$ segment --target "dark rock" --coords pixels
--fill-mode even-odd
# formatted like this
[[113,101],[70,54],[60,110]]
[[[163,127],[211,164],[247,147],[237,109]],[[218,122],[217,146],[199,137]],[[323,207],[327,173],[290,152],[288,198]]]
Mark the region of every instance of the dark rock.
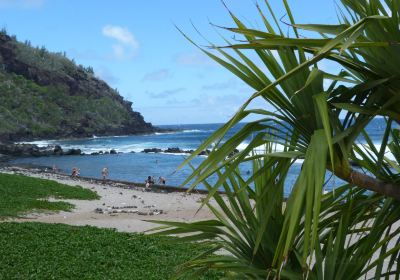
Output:
[[200,155],[209,155],[211,151],[208,149],[204,151],[202,151],[198,154]]
[[166,153],[184,153],[184,151],[177,147],[172,147],[174,148],[169,148],[163,151]]
[[48,156],[53,154],[53,149],[51,146],[45,147],[38,147],[37,145],[31,144],[1,144],[0,142],[0,154],[14,156],[33,156],[37,157],[42,156]]
[[99,155],[99,153],[97,152],[92,152],[91,155]]
[[55,145],[53,150],[53,154],[56,155],[61,155],[63,154],[63,150],[60,145]]
[[232,157],[233,156],[238,153],[239,153],[239,150],[238,149],[234,149],[234,152],[233,150],[230,154],[229,152],[228,158]]
[[116,150],[112,149],[111,149],[109,153],[112,154],[117,154]]
[[149,148],[145,149],[141,152],[148,153],[158,153],[162,152],[162,150],[157,148]]
[[64,155],[80,155],[82,153],[80,149],[69,149],[62,154]]

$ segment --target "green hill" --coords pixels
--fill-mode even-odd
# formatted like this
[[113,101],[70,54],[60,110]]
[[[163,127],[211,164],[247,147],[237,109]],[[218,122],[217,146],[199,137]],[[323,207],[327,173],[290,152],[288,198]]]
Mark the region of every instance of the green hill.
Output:
[[146,123],[140,113],[132,111],[132,103],[123,99],[116,90],[109,87],[106,83],[95,76],[92,68],[79,65],[69,59],[62,53],[51,53],[44,48],[32,47],[28,41],[24,43],[18,42],[14,36],[10,36],[4,31],[0,31],[0,141],[11,141],[47,138],[84,137],[95,135],[114,135],[131,134],[152,132],[156,130],[150,123]]

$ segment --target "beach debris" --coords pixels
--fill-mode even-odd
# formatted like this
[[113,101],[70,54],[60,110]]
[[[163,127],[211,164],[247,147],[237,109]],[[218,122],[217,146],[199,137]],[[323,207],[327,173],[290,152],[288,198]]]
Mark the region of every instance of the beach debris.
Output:
[[108,214],[111,216],[115,216],[118,214],[136,214],[145,216],[149,215],[151,216],[156,215],[165,214],[168,212],[161,210],[163,209],[156,209],[145,211],[146,210],[139,211],[136,206],[129,206],[127,207],[114,207],[106,209],[98,208],[97,208],[93,211],[98,214]]
[[123,193],[121,192],[118,193],[121,195],[123,195]]
[[144,204],[146,202],[143,200],[141,200],[141,203]]
[[122,206],[120,207],[116,206],[112,206],[111,209],[124,209],[137,208],[137,206]]
[[136,199],[138,197],[136,195],[132,195],[132,198]]
[[137,208],[137,206],[127,206],[121,207],[114,206],[110,207],[106,208],[108,209],[97,208],[93,211],[96,213],[101,214],[110,214],[129,213],[136,213],[139,211],[135,208]]
[[103,214],[104,212],[102,208],[97,208],[93,211],[96,213]]
[[161,209],[155,209],[151,211],[150,214],[151,215],[159,215],[164,213],[165,212]]

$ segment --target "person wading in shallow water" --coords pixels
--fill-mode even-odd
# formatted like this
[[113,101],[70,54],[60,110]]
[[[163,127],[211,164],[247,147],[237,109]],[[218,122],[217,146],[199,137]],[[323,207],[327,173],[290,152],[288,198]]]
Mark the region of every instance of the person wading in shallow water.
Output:
[[102,170],[101,175],[102,173],[102,179],[105,180],[106,180],[109,174],[107,166],[106,168],[105,166]]

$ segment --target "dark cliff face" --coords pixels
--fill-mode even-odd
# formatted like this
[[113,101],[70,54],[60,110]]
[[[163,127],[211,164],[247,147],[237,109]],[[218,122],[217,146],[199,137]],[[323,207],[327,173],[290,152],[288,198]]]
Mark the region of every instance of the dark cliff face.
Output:
[[131,110],[132,103],[123,99],[116,90],[112,89],[103,81],[95,77],[92,69],[77,65],[60,53],[51,53],[43,48],[32,48],[28,42],[22,44],[3,32],[0,35],[0,141],[10,141],[47,138],[84,137],[95,135],[120,135],[152,132],[156,130],[150,123],[145,122],[140,113]]

